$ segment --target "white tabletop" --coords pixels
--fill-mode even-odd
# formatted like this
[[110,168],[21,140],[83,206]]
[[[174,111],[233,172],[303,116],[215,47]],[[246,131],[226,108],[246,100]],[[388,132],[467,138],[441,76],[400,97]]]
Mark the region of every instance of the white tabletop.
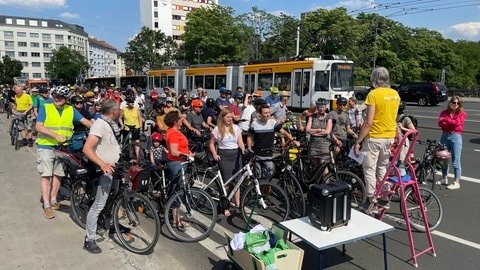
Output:
[[347,226],[336,227],[329,231],[322,231],[311,225],[308,217],[304,217],[286,221],[280,223],[280,227],[284,228],[296,235],[318,250],[322,250],[363,239],[388,232],[394,230],[394,227],[390,225],[353,209],[351,211],[351,218],[349,221]]

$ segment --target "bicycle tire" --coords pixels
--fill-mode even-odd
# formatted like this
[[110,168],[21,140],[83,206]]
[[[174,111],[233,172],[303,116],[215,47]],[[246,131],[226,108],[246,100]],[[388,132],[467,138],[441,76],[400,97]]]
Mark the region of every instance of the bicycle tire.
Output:
[[14,130],[14,139],[15,145],[14,143],[15,149],[16,150],[18,150],[20,147],[20,141],[18,127],[15,127]]
[[[176,191],[168,200],[165,206],[164,213],[164,222],[171,235],[182,242],[198,242],[208,237],[216,224],[218,215],[217,211],[217,207],[211,196],[206,191],[191,187],[187,195],[183,189]],[[177,217],[180,216],[181,224],[177,224],[175,217]]]
[[[429,188],[420,186],[419,188],[420,196],[421,196],[430,230],[431,231],[435,230],[440,224],[442,220],[443,216],[443,208],[441,203],[437,195],[431,190]],[[405,192],[405,197],[407,208],[408,214],[408,218],[412,227],[416,230],[422,232],[426,231],[422,216],[421,210],[418,204],[418,198],[411,188]],[[401,211],[403,215],[405,211],[402,203],[401,206]]]
[[94,199],[90,194],[92,194],[88,190],[88,186],[87,182],[83,180],[80,180],[73,183],[71,190],[70,199],[72,214],[75,223],[77,223],[81,228],[85,229],[86,225],[87,214],[88,214],[90,208],[93,203]]
[[288,174],[283,174],[279,180],[279,185],[283,188],[287,195],[289,200],[290,206],[290,211],[289,217],[293,219],[305,216],[306,209],[306,205],[305,198],[302,187],[296,176],[292,173],[286,173]]
[[431,182],[431,187],[433,191],[435,184],[435,170],[432,165],[428,164],[422,164],[416,168],[415,172],[417,177],[417,181],[419,184],[423,184],[428,186]]
[[13,137],[14,131],[13,133],[14,129],[14,121],[12,121],[9,129],[9,133],[11,141],[11,144],[12,146],[15,145],[14,136]]
[[[142,254],[150,253],[154,248],[158,241],[160,232],[161,222],[154,207],[147,197],[135,192],[129,192],[118,198],[113,209],[113,221],[115,228],[117,237],[125,248],[133,253]],[[122,232],[125,228],[129,228],[129,232],[123,233]]]
[[352,207],[355,208],[364,204],[367,199],[365,183],[363,181],[359,176],[349,171],[342,170],[338,170],[336,174],[332,173],[327,174],[323,177],[323,181],[329,182],[332,181],[341,181],[346,183],[350,185],[352,189],[351,191],[352,197],[351,195]]
[[[255,225],[262,224],[269,229],[275,223],[284,221],[288,218],[290,209],[290,204],[287,193],[279,186],[270,182],[264,181],[259,181],[259,190],[262,194],[258,198],[256,187],[253,183],[246,189],[242,196],[240,204],[240,208],[244,220],[250,227],[254,227]],[[260,205],[260,200],[264,201],[266,205],[265,208]]]

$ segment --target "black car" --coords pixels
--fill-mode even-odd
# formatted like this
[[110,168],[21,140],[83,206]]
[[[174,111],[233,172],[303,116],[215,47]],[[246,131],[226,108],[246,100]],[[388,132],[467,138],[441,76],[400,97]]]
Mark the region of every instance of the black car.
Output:
[[369,88],[368,88],[361,90],[355,91],[355,93],[354,94],[357,100],[365,100],[366,98],[366,97],[371,90],[370,86]]
[[414,83],[407,83],[399,85],[398,91],[402,101],[409,102],[415,102],[419,104],[417,105],[424,106],[430,105],[434,106],[441,102],[447,101],[448,98],[447,93],[447,87],[443,84],[435,82],[416,82]]

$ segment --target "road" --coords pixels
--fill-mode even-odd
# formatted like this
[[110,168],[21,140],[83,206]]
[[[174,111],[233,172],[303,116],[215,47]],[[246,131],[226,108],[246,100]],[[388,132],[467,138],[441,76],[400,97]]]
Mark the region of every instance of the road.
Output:
[[[244,224],[236,214],[228,218],[220,217],[212,235],[207,239],[199,243],[187,244],[177,242],[162,235],[153,253],[148,255],[136,255],[126,251],[109,239],[99,243],[104,252],[98,255],[92,255],[81,249],[85,232],[71,220],[69,208],[59,212],[53,220],[44,219],[39,202],[39,177],[36,171],[36,149],[23,147],[16,152],[9,144],[6,115],[0,115],[0,159],[0,180],[2,187],[0,194],[2,201],[0,208],[0,244],[4,250],[0,254],[3,269],[82,269],[91,268],[108,270],[113,269],[220,269],[221,261],[226,259],[223,235],[225,230],[237,232],[243,229]],[[468,116],[464,138],[462,162],[464,174],[461,190],[452,191],[444,189],[435,191],[441,198],[444,209],[443,223],[432,234],[437,254],[436,258],[427,254],[419,257],[418,262],[421,269],[477,269],[480,246],[480,237],[476,224],[480,218],[478,207],[478,196],[480,189],[476,167],[480,158],[480,134],[478,126],[480,103],[467,103],[465,105]],[[332,248],[325,253],[324,269],[384,269],[381,253],[382,237],[373,238],[347,245],[347,254],[341,257],[341,248]],[[387,234],[389,269],[406,269],[411,267],[409,245],[406,231],[388,217],[385,221],[397,227],[394,232]],[[407,113],[416,116],[419,120],[421,139],[433,138],[438,139],[440,134],[436,126],[436,117],[445,104],[434,107],[418,107],[408,104]],[[316,255],[302,243],[297,244],[305,249],[304,269],[311,269]],[[422,249],[426,247],[425,233],[414,233],[416,247]],[[398,209],[394,204],[389,212],[391,216],[398,215]],[[418,156],[422,151],[421,147],[417,147],[416,152]]]

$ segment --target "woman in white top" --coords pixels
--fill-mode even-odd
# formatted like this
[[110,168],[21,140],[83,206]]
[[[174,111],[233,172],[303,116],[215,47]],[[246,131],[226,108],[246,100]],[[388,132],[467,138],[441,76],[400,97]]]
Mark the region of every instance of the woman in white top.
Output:
[[[210,144],[210,150],[214,159],[219,162],[219,169],[224,181],[228,180],[231,176],[239,170],[241,165],[241,155],[244,151],[244,145],[242,137],[242,130],[237,125],[233,124],[233,113],[227,109],[223,109],[219,115],[217,125],[211,133]],[[240,191],[238,190],[235,194],[234,199],[235,207],[238,208],[240,204]],[[230,213],[227,207],[224,211],[225,216],[230,216]],[[226,188],[228,192],[229,187]]]

